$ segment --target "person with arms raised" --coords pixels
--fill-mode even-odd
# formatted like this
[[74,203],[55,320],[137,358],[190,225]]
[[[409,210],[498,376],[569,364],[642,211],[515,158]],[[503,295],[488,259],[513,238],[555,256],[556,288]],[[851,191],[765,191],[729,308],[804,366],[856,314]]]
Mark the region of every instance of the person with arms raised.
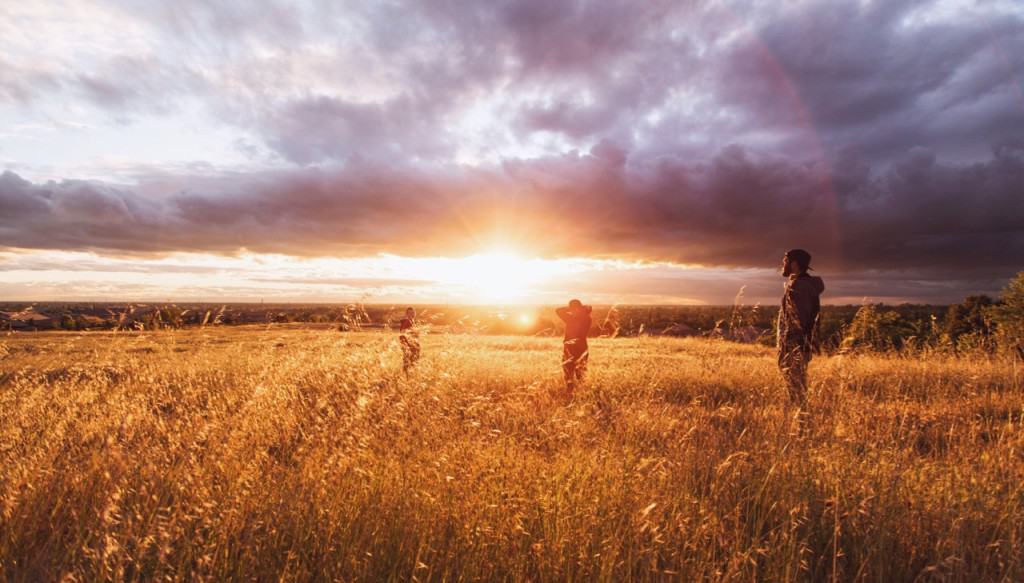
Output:
[[577,299],[572,299],[566,307],[557,308],[556,313],[565,325],[565,333],[563,343],[563,356],[562,365],[566,386],[571,396],[576,387],[584,378],[589,357],[589,349],[587,339],[592,322],[591,318],[592,306],[584,305]]

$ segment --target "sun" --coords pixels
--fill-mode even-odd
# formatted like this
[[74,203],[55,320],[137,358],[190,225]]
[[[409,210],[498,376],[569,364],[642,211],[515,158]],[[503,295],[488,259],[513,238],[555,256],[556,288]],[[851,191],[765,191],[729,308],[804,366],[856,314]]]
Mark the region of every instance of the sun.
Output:
[[547,262],[537,259],[526,259],[516,253],[504,250],[483,252],[450,261],[440,279],[446,283],[461,287],[477,301],[484,302],[517,302],[526,299],[533,287],[543,282],[552,275],[552,266]]

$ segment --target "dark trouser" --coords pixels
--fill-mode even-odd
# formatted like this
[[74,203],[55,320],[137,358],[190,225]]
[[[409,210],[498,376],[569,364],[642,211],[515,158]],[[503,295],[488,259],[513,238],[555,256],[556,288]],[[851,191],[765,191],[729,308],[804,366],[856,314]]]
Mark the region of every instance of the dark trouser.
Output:
[[566,384],[571,390],[575,385],[583,380],[586,370],[589,353],[587,343],[571,340],[566,340],[563,345],[563,357],[562,366]]
[[420,356],[420,345],[418,340],[409,338],[403,335],[400,339],[403,355],[403,370],[408,371],[418,360]]
[[806,408],[808,383],[807,374],[807,368],[811,358],[811,350],[803,343],[791,343],[787,342],[779,345],[778,365],[787,384],[790,402],[802,408]]

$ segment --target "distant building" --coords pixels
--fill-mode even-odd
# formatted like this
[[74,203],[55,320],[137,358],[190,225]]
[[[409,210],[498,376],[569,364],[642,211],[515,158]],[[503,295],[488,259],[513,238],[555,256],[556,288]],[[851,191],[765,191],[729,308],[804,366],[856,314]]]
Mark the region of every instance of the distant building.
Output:
[[31,307],[19,312],[0,312],[0,323],[6,328],[12,330],[45,330],[57,328],[59,324],[59,320],[45,314],[37,312]]

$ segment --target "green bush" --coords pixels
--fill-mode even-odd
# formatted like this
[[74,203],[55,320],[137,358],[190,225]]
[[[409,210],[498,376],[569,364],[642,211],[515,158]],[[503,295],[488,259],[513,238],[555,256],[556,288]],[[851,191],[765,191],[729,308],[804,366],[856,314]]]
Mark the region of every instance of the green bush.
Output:
[[995,325],[998,344],[1002,349],[1015,352],[1024,359],[1024,272],[1020,272],[1009,283],[1002,293],[1001,301],[986,310],[987,314]]
[[865,305],[860,308],[847,328],[840,346],[842,353],[856,350],[883,351],[898,349],[902,348],[907,338],[915,336],[915,330],[902,319],[899,313],[894,310],[880,311],[881,306]]

